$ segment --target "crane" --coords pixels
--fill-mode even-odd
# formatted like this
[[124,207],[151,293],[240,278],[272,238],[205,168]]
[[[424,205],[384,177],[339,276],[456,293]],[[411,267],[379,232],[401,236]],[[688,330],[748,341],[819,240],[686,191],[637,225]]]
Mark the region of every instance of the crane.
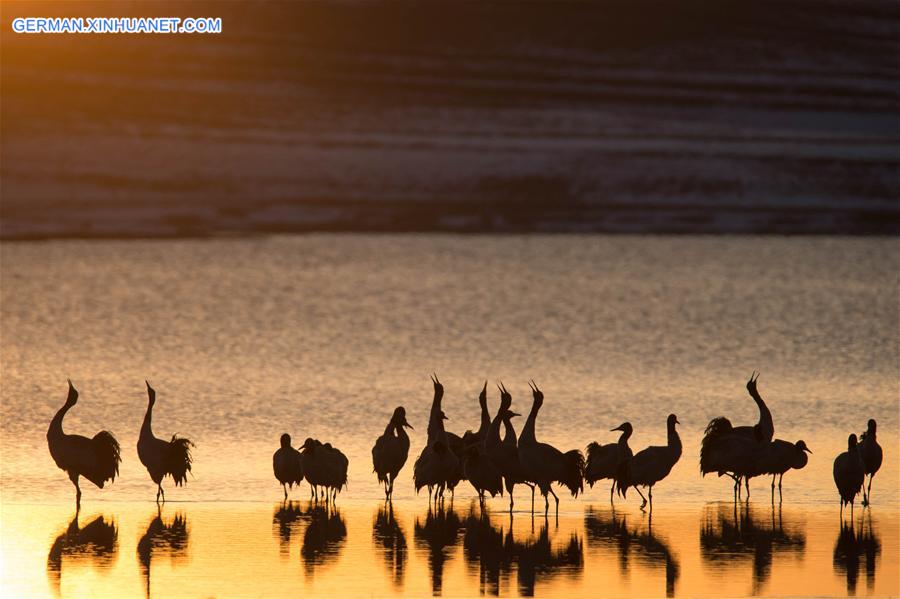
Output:
[[80,509],[81,491],[78,477],[83,476],[97,486],[102,489],[107,481],[113,482],[118,473],[121,457],[119,443],[111,433],[104,430],[89,438],[79,435],[66,434],[62,429],[63,420],[69,409],[76,405],[79,393],[68,379],[68,394],[65,402],[52,419],[47,432],[47,440],[50,453],[58,467],[67,473],[76,490],[76,512]]
[[157,496],[156,500],[165,502],[165,495],[162,486],[163,479],[167,476],[171,476],[178,487],[187,481],[187,473],[191,471],[192,463],[191,449],[194,445],[190,440],[175,435],[168,441],[155,437],[151,426],[153,409],[156,399],[156,391],[145,381],[148,394],[148,405],[140,432],[137,444],[137,450],[140,461],[146,467],[151,478],[158,486]]

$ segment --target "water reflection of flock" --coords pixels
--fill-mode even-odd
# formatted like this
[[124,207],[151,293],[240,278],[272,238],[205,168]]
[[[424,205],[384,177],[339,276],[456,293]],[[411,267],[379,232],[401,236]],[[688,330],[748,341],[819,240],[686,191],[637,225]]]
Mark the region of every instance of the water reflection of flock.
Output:
[[666,540],[653,531],[652,516],[639,518],[647,523],[646,530],[640,533],[637,527],[630,529],[627,520],[627,514],[617,513],[613,510],[600,511],[588,509],[585,516],[585,527],[589,545],[616,551],[618,555],[617,561],[620,574],[627,576],[631,569],[632,558],[643,566],[655,569],[660,568],[664,570],[666,597],[675,596],[676,586],[680,571],[678,559]]
[[706,506],[700,533],[701,555],[705,563],[714,568],[732,569],[745,561],[752,562],[752,595],[761,593],[770,576],[774,553],[802,557],[806,548],[806,536],[802,523],[790,521],[785,525],[780,506],[756,511],[746,506],[721,504],[717,506]]
[[288,556],[292,537],[304,526],[300,555],[307,575],[312,576],[318,567],[327,565],[335,561],[343,547],[347,536],[346,524],[340,512],[332,503],[296,502],[285,502],[277,507],[273,516],[274,533],[279,539],[280,551],[283,557]]
[[[480,594],[497,595],[507,590],[514,575],[519,595],[533,596],[536,584],[560,576],[579,577],[584,571],[584,549],[578,532],[560,536],[550,520],[532,520],[531,535],[517,539],[510,516],[497,517],[471,510],[465,516],[451,508],[432,510],[415,518],[414,547],[425,557],[434,595],[442,595],[445,565],[460,553],[470,575],[478,578]],[[726,574],[747,563],[752,574],[752,595],[778,590],[766,588],[776,556],[803,558],[807,544],[804,520],[785,518],[778,507],[769,509],[730,504],[706,505],[700,524],[700,555],[705,566]],[[588,546],[616,552],[619,575],[627,577],[635,564],[664,572],[666,596],[676,596],[680,571],[679,559],[665,535],[654,529],[652,516],[640,515],[632,525],[628,513],[590,507],[585,512],[584,525]],[[342,513],[332,506],[311,503],[287,502],[276,507],[273,516],[273,534],[279,542],[280,553],[287,558],[293,540],[303,532],[299,556],[309,577],[316,569],[335,562],[346,545],[347,529]],[[100,571],[109,571],[117,560],[119,531],[114,520],[99,515],[82,527],[77,515],[52,542],[47,559],[48,581],[59,596],[63,568],[86,564]],[[867,590],[873,591],[881,543],[870,516],[842,522],[833,548],[833,567],[836,574],[847,579],[847,594],[855,595],[861,570],[865,573]],[[185,513],[178,512],[168,521],[158,509],[137,544],[137,557],[148,598],[151,594],[151,567],[161,556],[176,566],[189,557],[189,530]],[[407,536],[390,503],[377,508],[372,525],[372,540],[396,592],[403,592],[409,558]]]

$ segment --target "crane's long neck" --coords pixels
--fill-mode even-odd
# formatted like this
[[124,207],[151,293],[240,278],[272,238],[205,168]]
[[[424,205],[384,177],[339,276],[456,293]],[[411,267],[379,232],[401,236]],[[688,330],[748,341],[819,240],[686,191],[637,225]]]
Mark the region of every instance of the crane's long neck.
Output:
[[443,426],[441,412],[441,401],[442,397],[440,393],[435,393],[430,413],[427,434],[429,444],[438,438],[438,424],[442,430]]
[[492,424],[492,421],[489,414],[486,399],[480,399],[481,415],[481,420],[480,427],[477,434],[483,439],[488,432]]
[[502,422],[503,410],[501,408],[489,426],[485,440],[485,447],[498,447],[501,442],[499,431],[501,420]]
[[148,401],[148,405],[142,425],[140,432],[140,437],[152,436],[152,430],[151,426],[152,422],[152,414],[153,404]]
[[519,438],[519,442],[532,443],[536,443],[535,427],[537,414],[540,408],[536,401],[534,401],[530,412]]
[[71,407],[71,404],[66,403],[59,409],[51,421],[48,430],[48,437],[61,437],[65,434],[62,427],[63,418]]
[[771,413],[759,394],[755,393],[753,398],[757,405],[760,413],[759,420],[760,432],[765,441],[771,441],[774,435],[774,425]]
[[682,451],[682,444],[678,433],[675,427],[675,423],[674,422],[668,425],[668,430],[667,434],[668,440],[668,447],[676,459],[680,458]]
[[618,441],[618,447],[627,447],[629,438],[632,436],[633,430],[624,430]]
[[503,419],[503,423],[505,428],[505,435],[503,441],[504,443],[508,444],[517,445],[517,439],[516,432],[512,424],[511,419],[508,415]]
[[395,419],[392,417],[386,427],[384,432],[384,436],[393,436],[393,430],[396,428],[398,431],[402,429],[402,427],[396,424]]
[[409,443],[409,437],[405,429],[401,424],[397,424],[395,428],[397,433],[397,437],[402,440],[406,442],[407,446]]

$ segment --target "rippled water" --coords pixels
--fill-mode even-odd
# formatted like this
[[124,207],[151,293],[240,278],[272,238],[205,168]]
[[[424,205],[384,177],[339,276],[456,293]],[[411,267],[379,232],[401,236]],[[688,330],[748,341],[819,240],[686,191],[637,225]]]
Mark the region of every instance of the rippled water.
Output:
[[[359,549],[370,556],[372,513],[382,492],[371,472],[370,449],[396,405],[404,405],[414,427],[411,456],[421,449],[432,392],[428,374],[436,370],[448,391],[443,406],[454,432],[478,427],[477,394],[484,380],[504,380],[520,413],[530,408],[527,378],[535,378],[547,395],[538,423],[538,437],[566,450],[617,438],[609,429],[629,419],[635,426],[632,448],[665,442],[665,415],[678,413],[685,454],[670,476],[656,488],[653,530],[681,547],[679,560],[697,560],[696,537],[709,518],[703,502],[731,499],[727,481],[698,475],[699,437],[710,418],[724,414],[739,423],[754,423],[758,412],[743,386],[752,369],[762,371],[758,387],[772,410],[777,438],[804,439],[814,452],[806,469],[785,476],[785,503],[798,518],[822,519],[822,541],[831,546],[840,529],[830,465],[851,432],[862,432],[868,417],[876,418],[887,459],[873,486],[874,519],[885,548],[897,546],[898,419],[900,337],[899,244],[894,239],[511,236],[317,236],[169,241],[62,241],[0,245],[2,338],[0,345],[3,533],[4,554],[25,534],[34,563],[43,568],[53,540],[71,520],[73,488],[46,451],[46,424],[64,401],[69,376],[82,395],[66,419],[66,431],[91,435],[101,428],[112,430],[124,447],[120,479],[102,491],[86,484],[81,527],[96,513],[119,522],[119,544],[130,557],[111,566],[116,581],[133,569],[134,542],[147,529],[155,488],[137,458],[135,444],[146,403],[145,378],[159,391],[153,426],[159,436],[178,432],[196,441],[194,476],[184,488],[168,489],[170,502],[165,521],[182,508],[198,538],[215,538],[217,528],[235,526],[233,501],[261,502],[280,500],[281,492],[271,473],[271,456],[282,432],[330,440],[350,457],[349,487],[340,499],[348,504],[346,546],[336,549],[338,562]],[[592,551],[588,505],[608,505],[607,487],[602,485],[577,500],[563,497],[558,535],[563,547],[571,530]],[[398,518],[411,538],[427,501],[411,489],[411,460],[396,484],[395,497],[405,508]],[[334,577],[315,577],[293,570],[317,594],[327,594],[349,583],[335,566]],[[586,593],[587,568],[552,580],[553,589]],[[247,509],[269,535],[273,516],[255,503]],[[756,480],[753,500],[768,508],[768,481]],[[735,587],[732,594],[779,592],[766,584]],[[221,583],[206,568],[193,595]],[[665,555],[649,538],[646,551],[629,535],[637,555]],[[697,576],[715,578],[717,568],[702,559]],[[629,497],[629,527],[645,525]],[[677,594],[704,594],[703,587],[674,586]],[[688,510],[687,532],[678,529],[678,510]],[[470,488],[462,486],[456,507],[467,506]],[[452,594],[472,594],[478,589],[454,584]],[[95,569],[85,568],[81,584],[90,585]],[[821,593],[846,593],[835,581]],[[272,539],[249,539],[247,552]],[[165,568],[178,569],[177,554]],[[538,588],[545,572],[536,568]],[[491,503],[498,512],[506,499]]]

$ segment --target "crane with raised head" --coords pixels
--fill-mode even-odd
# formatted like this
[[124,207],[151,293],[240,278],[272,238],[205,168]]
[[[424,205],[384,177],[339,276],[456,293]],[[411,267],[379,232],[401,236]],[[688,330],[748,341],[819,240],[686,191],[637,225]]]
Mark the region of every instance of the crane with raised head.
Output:
[[539,442],[536,438],[536,419],[544,399],[544,394],[533,380],[529,382],[533,395],[533,404],[525,425],[518,440],[519,457],[527,479],[535,482],[545,499],[545,517],[549,509],[549,496],[551,493],[556,501],[556,511],[558,516],[559,499],[552,488],[553,483],[558,483],[568,488],[575,498],[583,489],[584,458],[580,450],[571,450],[564,453],[551,445]]
[[113,482],[118,473],[121,457],[119,444],[111,433],[104,430],[89,438],[79,435],[66,434],[62,426],[65,415],[77,402],[79,394],[68,379],[68,394],[65,402],[52,419],[47,432],[48,447],[52,457],[59,468],[66,472],[76,489],[76,511],[80,510],[81,489],[79,483],[79,477],[83,476],[98,487],[102,489],[107,481]]
[[145,381],[148,394],[148,404],[137,444],[137,450],[140,461],[146,468],[152,480],[158,487],[156,500],[165,502],[165,494],[161,483],[166,476],[171,476],[177,486],[185,485],[187,478],[187,473],[191,471],[192,463],[191,449],[194,445],[190,440],[173,434],[170,440],[160,439],[154,436],[152,429],[152,414],[156,399],[156,391]]

